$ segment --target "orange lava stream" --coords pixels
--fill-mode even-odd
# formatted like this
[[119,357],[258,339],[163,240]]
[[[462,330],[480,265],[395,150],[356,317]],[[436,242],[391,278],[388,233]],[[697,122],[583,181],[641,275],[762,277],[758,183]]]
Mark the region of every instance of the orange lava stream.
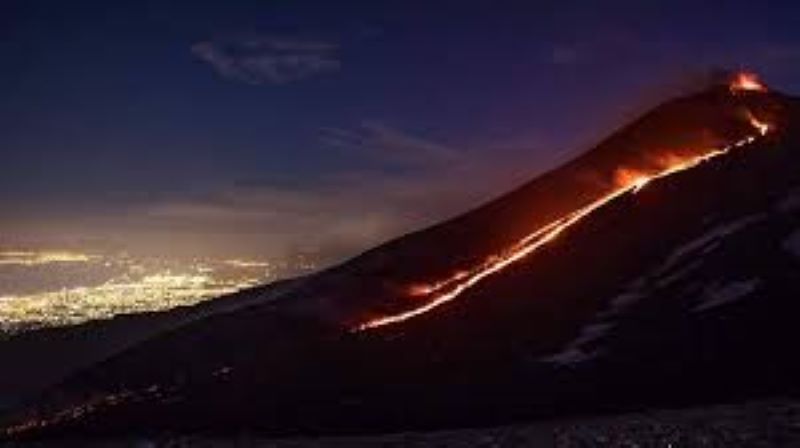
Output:
[[748,112],[748,119],[751,125],[758,131],[761,136],[765,136],[771,129],[771,125],[769,123],[759,120],[754,116]]
[[[720,149],[710,150],[702,155],[680,160],[671,160],[669,166],[657,173],[638,173],[626,176],[626,181],[621,186],[591,203],[539,229],[518,242],[503,253],[491,256],[483,263],[469,270],[461,271],[449,278],[432,284],[412,286],[410,295],[433,297],[424,304],[408,311],[369,320],[355,327],[353,331],[361,331],[402,322],[426,313],[454,299],[473,286],[492,275],[535,252],[575,224],[595,211],[625,194],[637,192],[653,181],[697,166],[707,161],[726,154],[733,149],[749,144],[756,140],[756,136],[749,136]],[[766,135],[772,128],[768,125],[749,114],[748,119],[753,128],[762,136]]]

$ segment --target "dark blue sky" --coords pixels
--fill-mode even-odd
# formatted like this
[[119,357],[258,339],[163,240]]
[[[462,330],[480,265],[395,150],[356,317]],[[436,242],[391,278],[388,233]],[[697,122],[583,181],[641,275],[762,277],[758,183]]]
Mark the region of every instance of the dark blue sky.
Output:
[[692,84],[711,68],[747,68],[759,72],[770,84],[791,92],[800,92],[800,5],[796,2],[594,2],[519,2],[145,1],[3,1],[0,9],[0,245],[42,242],[49,244],[101,243],[131,249],[192,254],[240,253],[274,255],[315,248],[344,255],[396,234],[450,215],[500,192],[582,149],[639,112]]

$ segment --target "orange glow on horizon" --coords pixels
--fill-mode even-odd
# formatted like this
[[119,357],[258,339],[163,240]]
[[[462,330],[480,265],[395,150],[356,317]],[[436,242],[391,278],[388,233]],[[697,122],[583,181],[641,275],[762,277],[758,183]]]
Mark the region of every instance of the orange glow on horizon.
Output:
[[45,265],[55,263],[86,263],[98,260],[98,256],[78,252],[62,251],[23,251],[15,250],[13,251],[0,251],[0,265],[19,265],[28,266]]
[[[355,327],[353,331],[362,331],[402,322],[426,313],[454,299],[473,286],[495,273],[535,252],[595,211],[625,194],[637,192],[655,180],[693,168],[709,160],[726,154],[733,149],[755,142],[756,136],[748,136],[721,149],[710,149],[699,155],[684,157],[669,155],[660,158],[657,163],[659,167],[654,173],[624,168],[617,170],[614,176],[615,188],[598,199],[533,232],[503,252],[489,256],[485,261],[469,270],[463,270],[452,276],[437,282],[413,286],[410,292],[415,298],[426,297],[430,299],[425,304],[410,310],[369,320]],[[765,135],[773,128],[768,124],[758,120],[749,113],[748,120],[761,137]]]

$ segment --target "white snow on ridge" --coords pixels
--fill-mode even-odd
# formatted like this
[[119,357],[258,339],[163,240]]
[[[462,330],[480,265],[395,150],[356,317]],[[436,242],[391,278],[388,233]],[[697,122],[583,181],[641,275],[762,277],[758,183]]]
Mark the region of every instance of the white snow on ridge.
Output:
[[623,292],[611,299],[609,302],[608,308],[600,312],[596,317],[595,321],[603,321],[607,319],[610,319],[622,313],[624,309],[630,306],[634,303],[646,297],[644,290],[644,281],[638,280],[631,283],[625,288]]
[[[611,300],[610,304],[612,309],[620,309],[625,307],[645,297],[641,292],[635,292],[634,290],[641,288],[641,286],[637,288],[635,287],[630,287],[627,291],[617,296]],[[609,312],[609,314],[613,314],[613,312]]]
[[[602,354],[602,350],[596,347],[589,351],[582,347],[605,336],[616,325],[609,320],[621,315],[626,308],[643,299],[700,269],[704,263],[703,256],[715,250],[723,244],[723,239],[766,217],[766,214],[752,214],[717,226],[677,248],[652,270],[631,282],[616,296],[610,300],[607,308],[596,315],[581,329],[577,337],[571,341],[555,354],[540,359],[541,361],[565,366],[577,364],[596,358]],[[747,296],[756,289],[760,281],[756,279],[745,281],[710,285],[701,296],[701,302],[692,310],[698,312],[724,305]],[[791,243],[800,257],[800,229]]]
[[584,326],[580,334],[573,342],[574,345],[581,345],[591,341],[595,340],[604,335],[611,329],[614,325],[610,323],[595,323]]
[[[675,270],[674,272],[666,276],[660,278],[655,281],[656,288],[664,288],[681,279],[698,269],[703,265],[703,261],[695,259],[684,266]],[[703,253],[705,253],[704,249]]]
[[657,267],[648,273],[632,282],[617,296],[610,301],[609,309],[599,313],[598,318],[606,318],[620,314],[627,307],[639,300],[651,294],[655,290],[666,287],[690,274],[700,268],[703,264],[702,255],[706,255],[721,246],[721,240],[764,218],[764,214],[757,214],[743,217],[733,221],[716,226],[698,237],[678,247]]
[[545,362],[564,366],[578,364],[595,358],[599,355],[599,351],[588,352],[576,347],[569,346],[569,347],[554,355],[541,359]]
[[555,354],[542,359],[542,361],[552,363],[563,365],[568,365],[583,362],[594,358],[598,356],[600,352],[596,350],[588,352],[580,347],[603,336],[615,325],[611,323],[604,322],[602,323],[591,323],[583,327],[578,336],[559,352]]
[[[654,275],[661,276],[679,263],[683,258],[692,253],[707,247],[710,244],[721,238],[725,237],[738,231],[751,224],[764,218],[763,214],[749,215],[731,222],[720,225],[710,230],[699,237],[677,248],[666,260],[660,267],[656,269]],[[704,254],[710,250],[704,250]]]
[[699,304],[691,310],[695,312],[699,312],[725,305],[743,298],[753,293],[757,288],[760,283],[760,279],[751,279],[744,281],[736,281],[721,285],[719,284],[714,284],[706,288]]

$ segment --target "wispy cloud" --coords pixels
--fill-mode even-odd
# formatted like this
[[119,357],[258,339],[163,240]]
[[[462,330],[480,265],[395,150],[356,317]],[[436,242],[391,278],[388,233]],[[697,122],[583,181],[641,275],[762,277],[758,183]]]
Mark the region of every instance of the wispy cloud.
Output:
[[454,215],[489,199],[528,178],[538,164],[537,155],[530,147],[462,150],[399,130],[380,122],[365,122],[351,129],[323,129],[320,136],[321,142],[342,151],[342,156],[354,158],[354,165],[362,168],[309,175],[303,185],[291,184],[269,178],[244,180],[199,197],[173,198],[150,207],[143,215],[170,228],[190,226],[232,230],[240,240],[243,235],[252,235],[254,246],[268,247],[272,250],[289,250],[304,245],[318,250],[330,260],[353,254],[393,237]]
[[465,211],[504,192],[535,175],[537,171],[555,163],[553,152],[536,151],[546,144],[536,132],[472,139],[467,144],[432,138],[420,131],[410,132],[403,127],[373,120],[351,126],[319,131],[318,138],[341,163],[320,166],[310,163],[307,171],[265,170],[265,174],[253,177],[219,177],[199,189],[163,191],[156,196],[81,207],[52,205],[40,209],[24,204],[14,210],[18,216],[0,221],[0,243],[26,241],[79,249],[124,250],[138,254],[163,255],[166,247],[172,256],[210,256],[266,258],[284,260],[298,253],[318,252],[321,263],[341,260],[389,239],[443,220]]
[[440,165],[457,163],[463,158],[464,154],[445,145],[403,132],[376,121],[364,121],[352,129],[324,128],[320,130],[320,137],[321,143],[340,149],[354,152],[359,156],[384,164],[421,168]]
[[320,74],[334,72],[340,70],[339,48],[337,44],[323,41],[271,36],[251,36],[244,38],[230,38],[198,42],[191,47],[191,52],[199,59],[211,65],[216,72],[227,79],[253,84],[283,84],[311,77]]

